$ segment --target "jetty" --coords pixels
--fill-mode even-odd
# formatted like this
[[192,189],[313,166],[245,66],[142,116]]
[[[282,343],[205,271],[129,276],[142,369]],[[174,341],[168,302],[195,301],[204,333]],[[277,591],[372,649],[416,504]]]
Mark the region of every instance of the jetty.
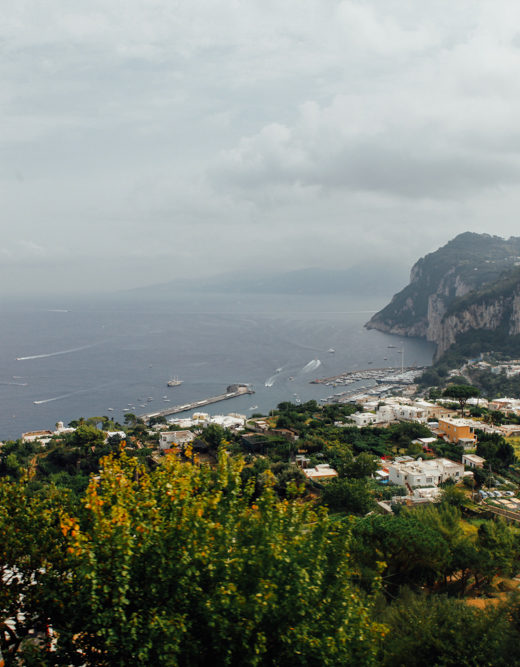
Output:
[[249,385],[243,384],[233,384],[228,386],[225,393],[215,396],[181,405],[172,406],[167,408],[149,413],[138,415],[139,418],[147,421],[154,417],[164,417],[173,414],[198,409],[210,404],[226,400],[247,394],[255,394],[254,390]]

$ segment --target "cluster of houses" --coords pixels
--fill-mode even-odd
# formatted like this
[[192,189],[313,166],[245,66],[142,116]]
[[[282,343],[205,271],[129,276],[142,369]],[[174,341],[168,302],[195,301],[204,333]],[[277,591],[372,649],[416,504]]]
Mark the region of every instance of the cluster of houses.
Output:
[[[358,427],[377,426],[382,427],[401,421],[410,421],[427,425],[434,434],[450,442],[463,445],[466,450],[474,447],[476,443],[475,429],[479,429],[485,432],[494,433],[507,437],[514,435],[520,435],[520,425],[514,424],[491,425],[480,421],[460,418],[457,411],[445,405],[439,405],[423,400],[414,401],[405,397],[393,397],[385,399],[384,403],[375,402],[367,400],[362,403],[363,411],[352,414],[349,421]],[[506,398],[489,402],[489,408],[500,410],[507,414],[520,414],[520,400]],[[347,426],[351,423],[336,422],[336,426]],[[471,400],[467,403],[477,402]]]

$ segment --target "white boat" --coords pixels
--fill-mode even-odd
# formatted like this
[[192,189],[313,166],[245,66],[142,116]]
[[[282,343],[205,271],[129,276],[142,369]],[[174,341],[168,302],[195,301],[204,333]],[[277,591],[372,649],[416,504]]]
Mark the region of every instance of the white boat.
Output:
[[167,386],[170,387],[175,387],[180,385],[184,382],[181,380],[179,380],[177,376],[175,376],[167,382]]
[[335,353],[335,349],[333,348],[329,348],[328,353],[332,353],[331,354]]

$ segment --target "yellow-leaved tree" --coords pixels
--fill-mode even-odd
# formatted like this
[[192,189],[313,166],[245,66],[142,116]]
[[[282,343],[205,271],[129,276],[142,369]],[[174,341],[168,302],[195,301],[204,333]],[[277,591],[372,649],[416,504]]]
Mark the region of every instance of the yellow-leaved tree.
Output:
[[[150,473],[127,455],[105,458],[100,474],[90,481],[82,507],[73,511],[48,498],[42,511],[54,503],[55,513],[39,523],[33,515],[36,545],[40,529],[46,534],[48,557],[35,558],[36,590],[28,577],[26,589],[33,591],[30,614],[53,628],[50,641],[25,642],[27,656],[36,651],[35,664],[133,665],[373,665],[382,628],[371,622],[372,600],[353,586],[348,526],[330,519],[324,510],[316,511],[301,500],[280,501],[268,483],[259,498],[255,498],[253,485],[243,484],[240,473],[243,463],[222,453],[216,468],[183,463],[170,456],[165,463]],[[23,560],[23,546],[9,556],[5,566],[15,570]],[[3,501],[8,504],[14,484],[0,488]],[[42,500],[24,498],[34,516]],[[7,530],[7,509],[0,530]],[[17,493],[25,497],[20,482]]]

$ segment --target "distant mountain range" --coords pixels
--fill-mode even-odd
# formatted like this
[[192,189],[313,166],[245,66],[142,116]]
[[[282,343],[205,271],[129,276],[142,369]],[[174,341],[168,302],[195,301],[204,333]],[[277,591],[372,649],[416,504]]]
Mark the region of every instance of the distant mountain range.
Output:
[[249,272],[232,272],[215,276],[210,278],[176,280],[126,291],[126,294],[161,298],[192,292],[243,294],[331,295],[348,294],[359,296],[386,296],[390,290],[398,288],[405,278],[405,269],[397,263],[379,262],[374,266],[364,264],[342,270],[317,268],[311,268],[282,272],[260,272],[256,270]]
[[[466,232],[457,236],[443,247],[419,260],[412,268],[409,285],[396,294],[388,305],[373,316],[365,326],[386,332],[409,336],[423,337],[437,344],[437,359],[465,335],[471,332],[474,352],[483,351],[484,341],[487,346],[493,345],[494,340],[503,344],[505,339],[513,339],[520,334],[520,237],[506,239],[496,236]],[[482,332],[479,345],[478,331]],[[490,338],[489,332],[495,332]]]

